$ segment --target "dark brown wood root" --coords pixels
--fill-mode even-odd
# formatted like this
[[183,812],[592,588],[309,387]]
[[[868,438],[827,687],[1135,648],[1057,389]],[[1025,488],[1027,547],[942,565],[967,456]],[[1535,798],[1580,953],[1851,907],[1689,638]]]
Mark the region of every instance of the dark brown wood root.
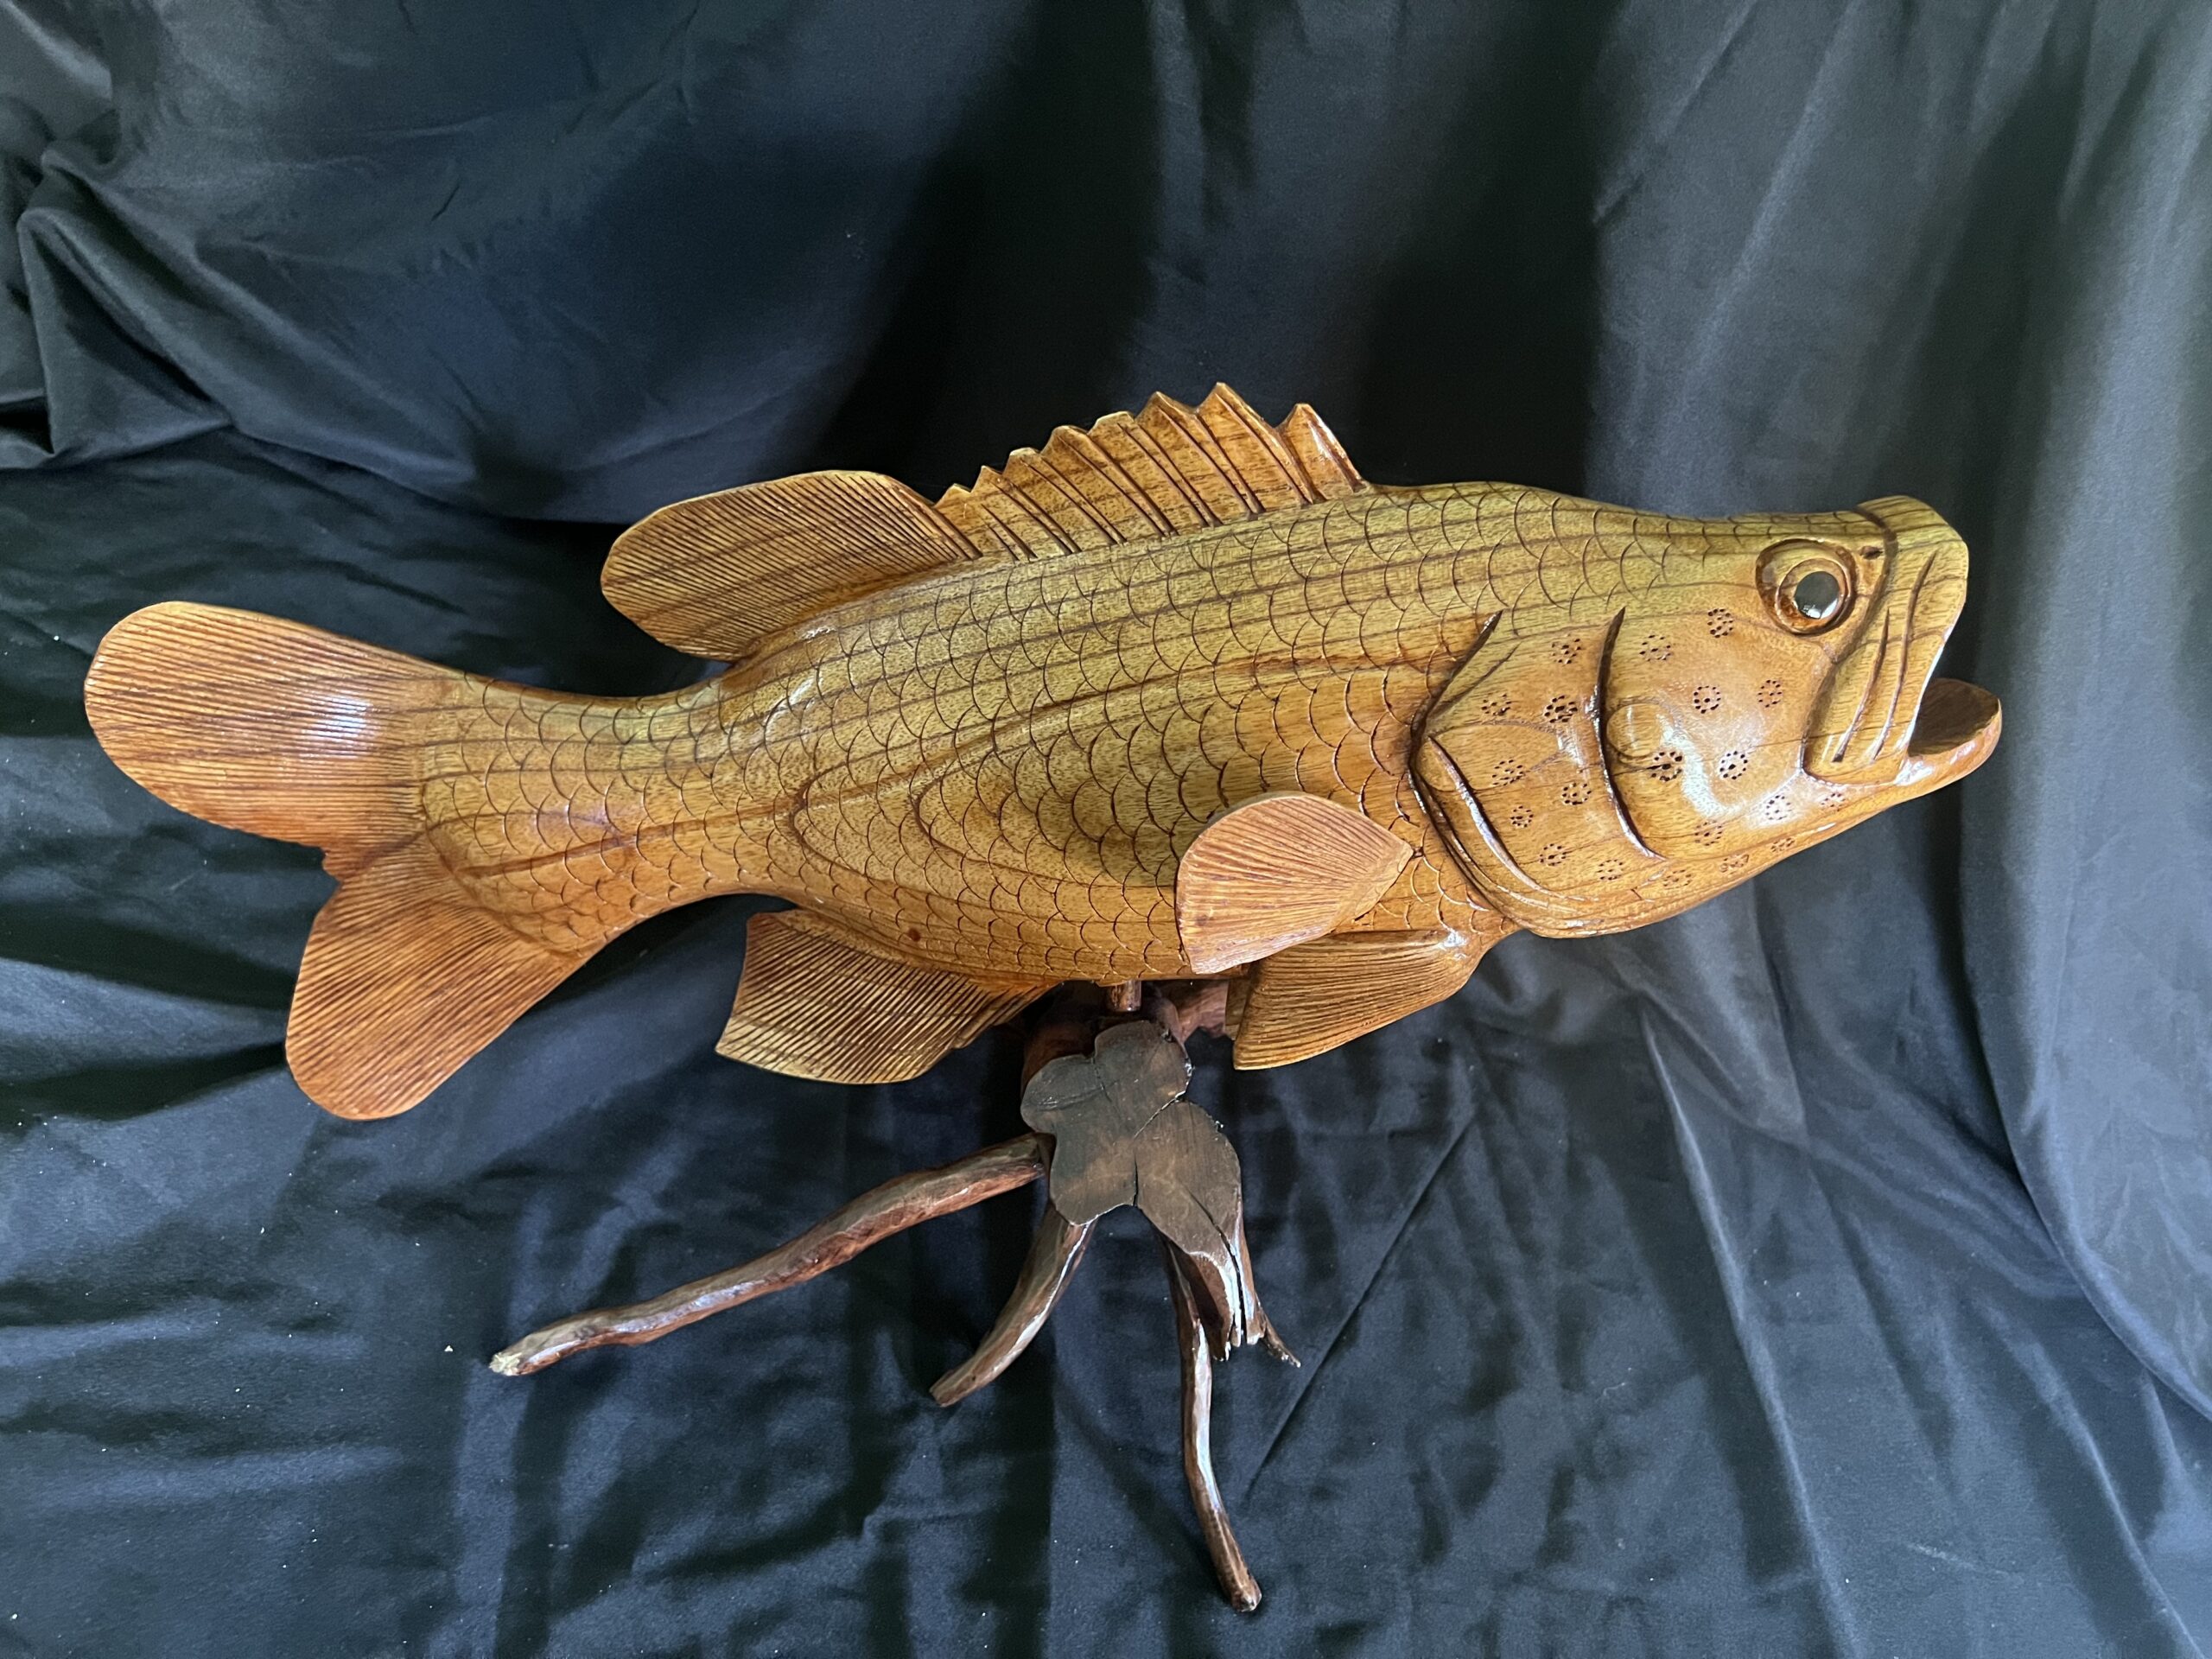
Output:
[[[1139,1185],[1151,1203],[1130,1196],[1160,1230],[1172,1295],[1181,1374],[1181,1433],[1185,1472],[1204,1542],[1227,1601],[1243,1613],[1258,1609],[1262,1592],[1233,1534],[1211,1464],[1211,1425],[1214,1363],[1242,1344],[1256,1343],[1295,1364],[1261,1306],[1253,1280],[1234,1154],[1215,1125],[1177,1095],[1143,1117],[1141,1153],[1160,1166]],[[1046,1177],[1057,1152],[1076,1155],[1051,1133],[1032,1132],[941,1167],[902,1175],[853,1200],[804,1234],[751,1262],[636,1304],[594,1310],[548,1325],[493,1357],[491,1369],[505,1376],[530,1376],[588,1348],[646,1343],[719,1312],[804,1282],[841,1265],[889,1236]],[[1103,1065],[1131,1043],[1125,1033],[1099,1049],[1102,1025],[1117,1033],[1135,1014],[1169,1039],[1181,1079],[1189,1072],[1178,1050],[1198,1031],[1221,1032],[1229,1021],[1230,988],[1217,981],[1066,987],[1042,1013],[1025,1054],[1024,1090],[1046,1065],[1077,1055]],[[974,1354],[933,1384],[931,1396],[949,1407],[997,1379],[1029,1345],[1053,1312],[1084,1256],[1096,1220],[1073,1223],[1051,1198],[1007,1304]],[[1191,1118],[1180,1141],[1154,1133],[1172,1109]],[[1052,1128],[1080,1136],[1096,1128],[1080,1118]],[[1164,1213],[1159,1205],[1180,1194],[1190,1201]]]
[[1045,1206],[1027,1256],[1014,1291],[996,1322],[969,1359],[948,1372],[931,1386],[931,1394],[939,1405],[949,1408],[997,1379],[1040,1332],[1078,1267],[1096,1224],[1071,1224],[1048,1202]]
[[749,1262],[636,1304],[594,1310],[555,1322],[527,1336],[491,1358],[491,1370],[505,1376],[528,1376],[588,1348],[646,1343],[713,1314],[817,1277],[898,1232],[1027,1185],[1046,1174],[1048,1154],[1043,1137],[1028,1133],[940,1167],[903,1174],[855,1198],[798,1237]]
[[1192,1035],[1203,1031],[1216,1035],[1226,1035],[1231,986],[1229,981],[1219,980],[1147,982],[1144,1001],[1144,1014],[1169,1032],[1178,1041],[1186,1046]]
[[1262,1591],[1234,1535],[1212,1468],[1211,1452],[1213,1344],[1197,1294],[1179,1253],[1163,1241],[1181,1363],[1181,1419],[1184,1469],[1203,1539],[1225,1598],[1239,1612],[1255,1612],[1262,1602]]

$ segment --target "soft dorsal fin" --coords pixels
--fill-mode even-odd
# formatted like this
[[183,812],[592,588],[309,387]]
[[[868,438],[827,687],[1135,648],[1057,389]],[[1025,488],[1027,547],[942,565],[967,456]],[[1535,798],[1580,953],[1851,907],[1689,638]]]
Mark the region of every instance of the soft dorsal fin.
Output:
[[845,1084],[893,1083],[917,1077],[945,1054],[1010,1017],[1048,988],[1043,985],[985,985],[958,975],[898,961],[868,947],[836,921],[801,909],[756,914],[747,925],[747,953],[731,1018],[715,1049],[724,1056],[787,1075]]
[[841,601],[918,574],[977,558],[977,550],[919,495],[895,480],[869,473],[832,471],[808,474],[739,487],[664,506],[620,536],[609,554],[601,582],[610,601],[659,640],[694,654],[727,660],[747,656],[763,637]]
[[1407,864],[1413,850],[1406,842],[1357,812],[1324,797],[1296,793],[1262,795],[1228,810],[1209,823],[1179,861],[1174,893],[1178,929],[1185,958],[1195,974],[1216,974],[1327,933],[1374,906]]
[[1298,1061],[1339,1046],[1451,995],[1465,983],[1483,954],[1484,944],[1441,930],[1341,934],[1313,940],[1271,957],[1258,966],[1235,1025],[1235,1065],[1242,1070],[1264,1069]]
[[973,486],[950,489],[938,503],[938,510],[982,551],[1024,559],[1177,534],[1351,493],[1366,486],[1340,444],[1309,406],[1299,404],[1280,427],[1269,425],[1226,385],[1219,385],[1195,409],[1157,393],[1140,414],[1110,413],[1085,431],[1063,425],[1042,450],[1015,450],[1001,469],[984,468]]

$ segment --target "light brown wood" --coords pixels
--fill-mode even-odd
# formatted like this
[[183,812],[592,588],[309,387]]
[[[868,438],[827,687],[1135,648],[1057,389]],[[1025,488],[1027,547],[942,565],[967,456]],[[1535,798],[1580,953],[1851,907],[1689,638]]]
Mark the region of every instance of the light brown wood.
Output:
[[855,597],[893,582],[982,556],[924,499],[895,480],[868,474],[823,471],[671,505],[650,515],[616,541],[602,575],[603,589],[618,607],[663,641],[709,658],[732,659],[747,655],[776,629],[803,622],[839,600]]
[[817,913],[794,910],[756,915],[748,924],[746,963],[733,1013],[716,1048],[720,1054],[789,1075],[842,1083],[898,1082],[919,1074],[947,1052],[1020,1011],[1045,988],[1035,985],[1003,988],[895,957]]
[[1196,974],[1216,974],[1324,936],[1372,908],[1410,861],[1413,849],[1389,831],[1326,797],[1298,793],[1266,794],[1227,810],[1202,831],[1180,859],[1174,884],[1178,931],[1188,968]]
[[1398,932],[1357,932],[1322,938],[1281,952],[1261,963],[1244,988],[1234,1028],[1239,1065],[1250,1070],[1287,1064],[1320,1053],[1450,996],[1464,985],[1478,961],[1483,944],[1443,929]]
[[[658,697],[581,699],[489,681],[249,613],[165,604],[124,620],[105,641],[86,686],[93,728],[118,765],[164,798],[217,822],[319,846],[344,886],[317,925],[293,1010],[289,1052],[310,1095],[352,1116],[404,1110],[606,941],[647,915],[716,893],[772,893],[805,913],[748,965],[723,1052],[808,1076],[895,1080],[1060,981],[1123,985],[1217,969],[1252,945],[1286,947],[1243,976],[1240,1065],[1308,1054],[1448,989],[1506,931],[1605,932],[1668,916],[1884,808],[1963,775],[1996,741],[1996,700],[1930,673],[1965,597],[1966,550],[1931,509],[1897,497],[1839,512],[1698,520],[1631,512],[1511,485],[1370,486],[1304,406],[1272,428],[1221,387],[1195,409],[1163,398],[1017,455],[931,505],[893,480],[845,472],[752,486],[661,510],[618,542],[605,577],[611,599],[676,645],[740,662],[719,677]],[[1293,796],[1405,849],[1393,874],[1350,857],[1291,904],[1185,930],[1224,891],[1204,838],[1263,796]],[[1346,1015],[1323,1009],[1306,927],[1320,915],[1332,944],[1383,934]],[[1436,938],[1399,1001],[1377,976],[1409,935]]]

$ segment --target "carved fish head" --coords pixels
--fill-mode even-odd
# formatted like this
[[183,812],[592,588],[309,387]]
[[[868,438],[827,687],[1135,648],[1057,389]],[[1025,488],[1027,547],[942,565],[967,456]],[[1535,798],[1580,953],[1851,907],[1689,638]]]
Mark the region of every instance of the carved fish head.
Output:
[[1676,912],[1878,811],[1965,775],[1993,750],[2000,727],[1998,701],[1983,690],[1931,674],[1965,600],[1967,553],[1957,533],[1926,505],[1890,497],[1846,513],[1687,522],[1598,511],[1595,560],[1622,572],[1608,594],[1586,580],[1573,599],[1505,613],[1430,711],[1415,757],[1416,780],[1478,890],[1509,918],[1544,934],[1613,931]]

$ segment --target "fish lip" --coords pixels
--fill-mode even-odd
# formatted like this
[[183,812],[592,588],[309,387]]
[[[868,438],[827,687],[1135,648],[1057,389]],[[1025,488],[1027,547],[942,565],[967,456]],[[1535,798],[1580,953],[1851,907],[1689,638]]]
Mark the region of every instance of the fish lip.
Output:
[[1859,510],[1883,534],[1885,574],[1858,638],[1845,647],[1821,694],[1805,747],[1805,768],[1816,778],[1847,783],[1879,782],[1905,764],[1911,734],[1934,681],[1933,669],[1964,607],[1968,565],[1967,545],[1953,527],[1926,504],[1904,496],[1861,503]]
[[1932,789],[1966,775],[1983,762],[1993,750],[2002,732],[2001,702],[1986,689],[1964,681],[1934,677],[1929,681],[1914,720],[1897,784],[1914,790]]

